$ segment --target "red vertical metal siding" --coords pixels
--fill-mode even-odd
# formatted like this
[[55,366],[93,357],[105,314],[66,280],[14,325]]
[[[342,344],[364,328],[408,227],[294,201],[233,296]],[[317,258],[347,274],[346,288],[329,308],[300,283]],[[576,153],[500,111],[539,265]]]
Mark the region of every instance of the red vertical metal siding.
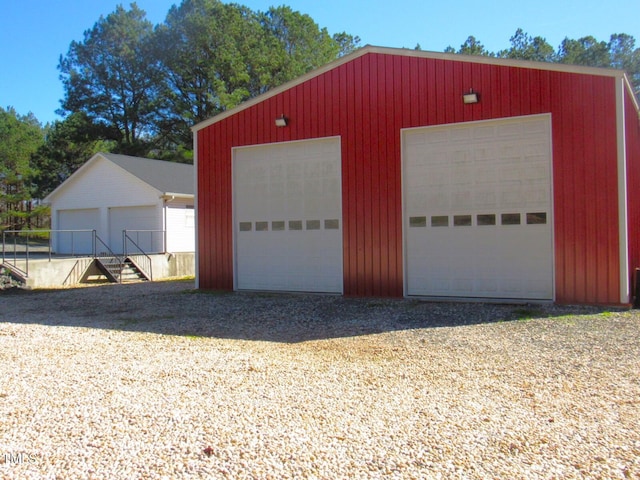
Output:
[[629,259],[630,285],[635,288],[634,268],[640,268],[640,119],[630,92],[625,88],[624,102],[625,108],[625,135],[627,159],[627,185],[628,207],[628,239]]
[[[615,79],[607,77],[369,52],[198,131],[200,287],[230,289],[233,285],[231,151],[233,147],[340,135],[342,151],[344,292],[348,295],[402,296],[403,292],[401,161],[401,128],[545,113],[552,115],[556,296],[558,302],[619,303],[619,274],[616,143]],[[472,88],[480,94],[480,103],[464,106],[460,95]],[[290,119],[288,128],[275,128],[273,119],[282,113]]]

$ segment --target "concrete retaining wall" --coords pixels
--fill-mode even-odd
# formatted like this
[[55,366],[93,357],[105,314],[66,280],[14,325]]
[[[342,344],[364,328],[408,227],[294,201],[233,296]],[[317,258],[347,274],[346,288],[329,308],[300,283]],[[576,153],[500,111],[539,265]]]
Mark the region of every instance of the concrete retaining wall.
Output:
[[[92,267],[93,259],[89,257],[77,258],[29,259],[28,276],[26,280],[26,288],[55,288],[77,284],[95,282],[101,275],[97,268]],[[154,281],[175,277],[195,276],[195,254],[191,252],[182,252],[180,253],[171,253],[150,255],[152,261],[153,277]],[[15,265],[24,270],[26,266],[25,261],[18,261]]]

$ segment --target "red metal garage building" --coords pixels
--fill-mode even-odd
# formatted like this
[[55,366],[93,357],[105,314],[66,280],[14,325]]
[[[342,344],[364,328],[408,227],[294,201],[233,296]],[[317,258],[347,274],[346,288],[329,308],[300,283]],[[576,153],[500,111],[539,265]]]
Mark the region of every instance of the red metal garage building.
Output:
[[363,296],[504,299],[566,303],[627,304],[632,300],[634,268],[640,266],[640,202],[640,126],[638,106],[626,76],[621,71],[382,48],[368,46],[194,127],[197,183],[197,286],[202,289],[301,291],[329,292]]

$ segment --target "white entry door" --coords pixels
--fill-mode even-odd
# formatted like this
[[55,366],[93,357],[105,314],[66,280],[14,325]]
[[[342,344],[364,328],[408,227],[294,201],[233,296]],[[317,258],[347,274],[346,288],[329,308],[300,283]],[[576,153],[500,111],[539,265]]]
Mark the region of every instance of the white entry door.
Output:
[[236,285],[237,289],[285,291],[328,292],[341,293],[343,289],[342,240],[341,154],[339,137],[233,149],[233,168],[234,227],[236,266]]
[[406,277],[406,295],[443,297],[464,297],[553,300],[553,251],[551,181],[551,124],[549,115],[534,116],[405,130],[403,136],[404,214]]

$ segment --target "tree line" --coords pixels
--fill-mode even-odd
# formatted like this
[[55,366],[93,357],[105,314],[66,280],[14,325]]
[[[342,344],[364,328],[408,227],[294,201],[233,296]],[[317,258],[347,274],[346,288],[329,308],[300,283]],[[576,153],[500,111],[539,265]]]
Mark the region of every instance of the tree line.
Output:
[[[92,155],[100,151],[127,154],[190,163],[192,159],[192,139],[190,127],[359,48],[360,38],[344,32],[331,35],[310,17],[285,6],[271,8],[263,13],[238,4],[227,4],[217,0],[184,0],[170,8],[163,23],[154,26],[134,2],[127,8],[120,6],[85,31],[82,40],[71,42],[67,53],[60,56],[58,67],[64,91],[59,112],[63,119],[43,127],[32,114],[20,115],[13,108],[0,109],[0,230],[26,228],[42,215],[42,207],[31,199],[43,198],[67,178]],[[491,53],[472,35],[457,50],[449,46],[445,52],[617,68],[626,70],[638,95],[640,91],[640,51],[631,35],[613,34],[607,43],[588,36],[577,40],[566,38],[556,50],[542,37],[532,37],[519,28],[510,40],[510,48]]]
[[[609,41],[599,41],[591,35],[577,39],[565,38],[556,50],[544,38],[539,36],[533,37],[519,28],[510,39],[510,48],[494,52],[488,51],[481,42],[471,35],[457,50],[450,46],[444,52],[525,60],[618,69],[626,71],[636,96],[640,96],[640,48],[636,48],[634,37],[625,33],[611,35]],[[419,45],[415,48],[420,49]]]

